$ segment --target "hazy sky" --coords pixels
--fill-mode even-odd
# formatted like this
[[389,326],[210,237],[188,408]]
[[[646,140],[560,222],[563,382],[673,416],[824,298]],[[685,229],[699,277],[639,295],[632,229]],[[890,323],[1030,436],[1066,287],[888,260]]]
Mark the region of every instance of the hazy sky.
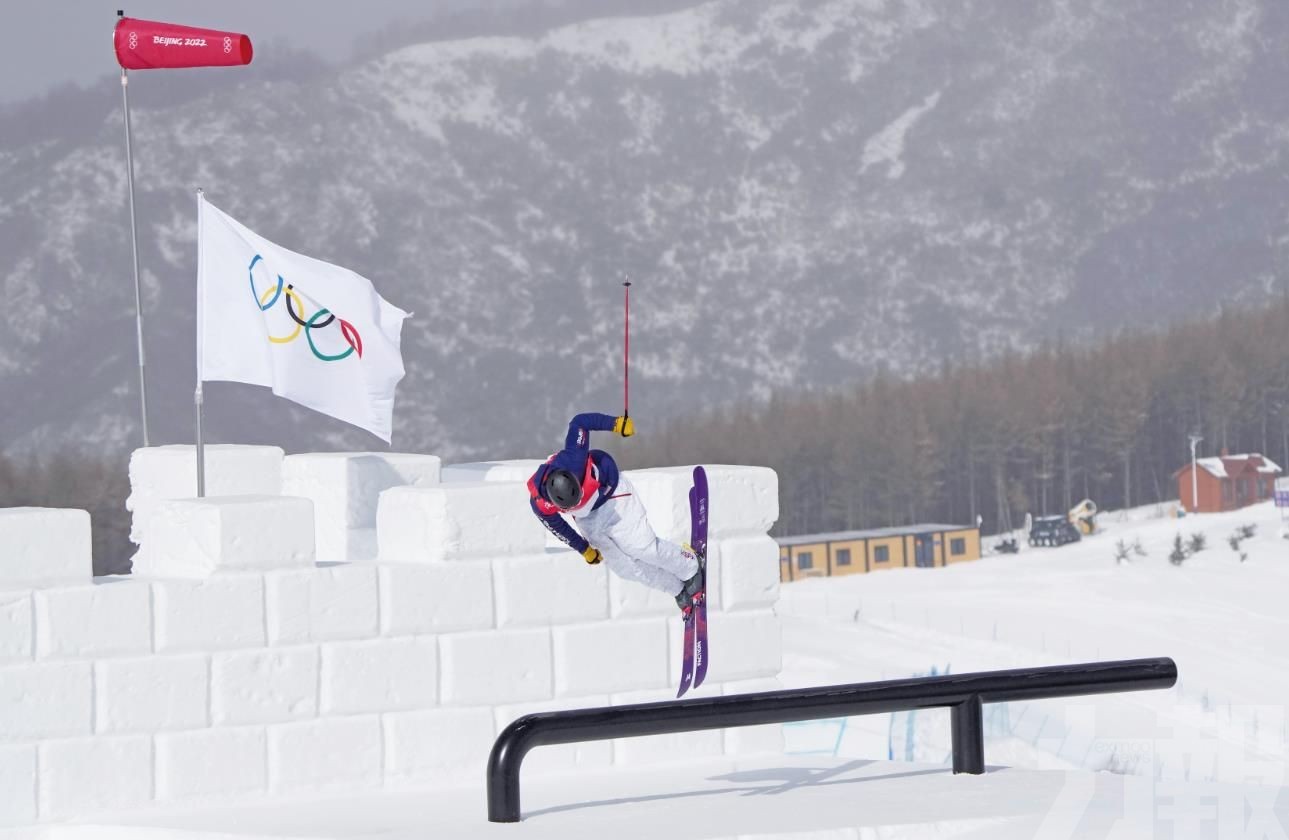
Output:
[[315,0],[89,0],[7,0],[3,3],[5,44],[0,54],[0,103],[10,103],[43,94],[54,87],[68,83],[89,84],[104,75],[119,72],[110,44],[117,8],[123,8],[127,16],[244,32],[256,43],[280,41],[335,59],[346,57],[355,38],[383,29],[397,21],[424,19],[437,11],[466,7],[520,5],[526,0],[363,0],[359,2],[322,2]]

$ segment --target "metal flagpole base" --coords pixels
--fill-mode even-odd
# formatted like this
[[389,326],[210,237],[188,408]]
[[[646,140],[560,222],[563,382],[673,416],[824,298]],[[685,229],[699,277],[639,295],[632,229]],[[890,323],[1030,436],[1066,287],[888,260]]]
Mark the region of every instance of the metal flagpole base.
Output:
[[205,496],[204,443],[202,422],[203,404],[204,400],[202,385],[199,380],[194,396],[196,455],[197,494],[200,499]]

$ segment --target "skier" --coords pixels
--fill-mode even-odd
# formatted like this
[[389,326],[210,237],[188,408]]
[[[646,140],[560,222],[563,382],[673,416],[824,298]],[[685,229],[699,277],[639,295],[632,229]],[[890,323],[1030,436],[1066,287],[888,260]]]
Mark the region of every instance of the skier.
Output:
[[[656,536],[647,520],[645,510],[629,482],[622,477],[610,453],[589,447],[591,431],[609,431],[627,438],[634,434],[634,423],[629,417],[585,412],[574,417],[569,425],[564,447],[541,465],[528,482],[532,509],[546,527],[562,541],[581,554],[588,564],[595,565],[606,559],[611,572],[674,596],[683,613],[691,610],[694,596],[703,589],[702,573],[694,552]],[[562,514],[570,514],[583,533],[571,526]]]

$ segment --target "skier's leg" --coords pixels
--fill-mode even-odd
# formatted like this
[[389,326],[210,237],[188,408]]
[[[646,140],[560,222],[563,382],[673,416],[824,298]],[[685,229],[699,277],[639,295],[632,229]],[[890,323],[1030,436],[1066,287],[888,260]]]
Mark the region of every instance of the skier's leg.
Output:
[[634,581],[674,596],[682,590],[684,581],[664,568],[642,561],[636,554],[626,551],[615,541],[614,534],[622,529],[622,507],[619,503],[629,497],[620,497],[611,500],[594,511],[576,517],[577,522],[587,540],[602,553],[611,572],[626,580]]
[[650,588],[658,590],[674,597],[682,590],[685,582],[661,568],[638,561],[622,552],[616,545],[609,540],[601,550],[610,571],[623,579],[640,583]]
[[613,506],[615,517],[606,532],[608,537],[625,555],[645,564],[661,569],[681,581],[689,580],[698,570],[698,561],[694,554],[686,551],[679,545],[657,537],[649,523],[643,506],[627,481],[622,479],[616,496],[604,506]]

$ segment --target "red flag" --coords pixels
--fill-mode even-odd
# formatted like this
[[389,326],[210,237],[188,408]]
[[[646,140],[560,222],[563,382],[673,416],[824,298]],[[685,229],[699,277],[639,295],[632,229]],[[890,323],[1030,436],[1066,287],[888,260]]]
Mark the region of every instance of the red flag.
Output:
[[130,18],[121,18],[115,27],[113,41],[118,62],[124,68],[130,70],[162,68],[180,68],[210,66],[232,66],[249,64],[252,59],[252,46],[249,37],[243,34]]

